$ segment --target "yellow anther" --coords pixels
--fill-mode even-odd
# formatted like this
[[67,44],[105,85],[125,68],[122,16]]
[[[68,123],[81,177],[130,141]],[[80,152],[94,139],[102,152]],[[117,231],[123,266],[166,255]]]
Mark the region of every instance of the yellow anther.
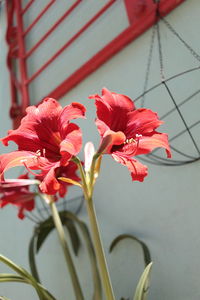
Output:
[[131,143],[136,142],[134,138],[129,138],[131,139],[126,139],[126,142],[125,140],[124,145],[126,144],[130,144]]

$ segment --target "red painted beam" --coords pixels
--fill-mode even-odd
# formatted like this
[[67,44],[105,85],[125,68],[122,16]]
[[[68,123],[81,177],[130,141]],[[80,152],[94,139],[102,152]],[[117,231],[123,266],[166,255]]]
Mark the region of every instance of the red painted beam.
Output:
[[55,1],[56,0],[51,0],[43,9],[39,14],[34,20],[27,28],[23,33],[23,36],[27,35],[30,31],[37,23],[48,10],[52,5]]
[[35,0],[30,0],[25,7],[21,12],[22,15],[26,13],[26,12],[31,6]]
[[6,39],[8,46],[7,63],[7,65],[9,72],[10,81],[9,79],[10,86],[11,105],[10,110],[10,118],[12,119],[13,127],[14,129],[18,127],[19,126],[22,115],[21,107],[18,101],[19,101],[18,96],[19,95],[18,90],[21,94],[21,86],[18,81],[16,77],[16,75],[13,69],[15,65],[15,61],[18,54],[18,46],[16,32],[16,28],[14,24],[14,13],[15,11],[14,2],[8,0],[7,2],[6,0],[7,20],[8,24],[7,26]]
[[17,25],[17,31],[18,51],[19,66],[20,72],[20,83],[22,95],[22,102],[21,106],[22,110],[22,114],[24,113],[26,108],[29,104],[30,103],[29,98],[29,93],[28,88],[25,83],[26,83],[27,79],[27,73],[26,64],[24,58],[23,59],[25,52],[25,48],[23,36],[23,22],[21,16],[22,9],[21,6],[21,0],[14,0],[15,9]]
[[27,58],[38,48],[51,33],[59,26],[62,21],[66,19],[71,12],[81,3],[81,0],[77,0],[62,16],[62,17],[58,19],[56,23],[50,28],[36,44],[25,54],[25,58]]
[[115,3],[115,0],[110,0],[102,9],[85,24],[70,40],[62,46],[62,48],[57,51],[52,57],[30,77],[26,82],[27,85],[31,83],[35,78],[49,66],[62,52],[68,47],[83,33],[108,9],[111,5]]

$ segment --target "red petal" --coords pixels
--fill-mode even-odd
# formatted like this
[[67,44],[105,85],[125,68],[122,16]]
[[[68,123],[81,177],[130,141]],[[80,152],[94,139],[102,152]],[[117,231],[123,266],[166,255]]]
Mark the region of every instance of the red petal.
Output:
[[157,113],[154,112],[148,109],[138,109],[134,111],[127,114],[127,127],[125,132],[127,137],[127,138],[131,138],[138,134],[144,135],[151,132],[163,123],[163,121],[159,120],[158,117]]
[[128,97],[124,95],[115,93],[114,92],[110,92],[108,89],[104,88],[102,90],[102,97],[105,102],[107,102],[111,108],[118,107],[120,107],[122,110],[131,111],[135,109],[135,106],[132,100]]
[[84,118],[85,116],[86,109],[82,104],[75,102],[71,103],[71,104],[64,107],[60,115],[60,121],[61,127],[64,126],[65,126],[66,122],[68,122],[73,119],[80,118]]
[[56,178],[55,171],[59,166],[59,162],[55,164],[48,170],[44,177],[42,182],[41,182],[40,186],[39,186],[42,192],[46,194],[54,195],[59,189],[60,188],[60,184]]
[[147,166],[144,165],[138,161],[134,159],[128,158],[123,157],[115,154],[112,154],[112,156],[117,162],[122,164],[126,166],[129,170],[131,172],[132,180],[135,181],[135,180],[138,181],[143,182],[145,175],[146,177],[148,173],[148,169]]
[[70,120],[78,118],[85,118],[85,113],[86,109],[85,108],[82,104],[74,102],[64,108],[60,116],[59,121],[59,128],[61,135],[61,139],[65,138],[66,135],[68,130],[69,122]]
[[32,179],[6,179],[5,181],[1,181],[0,184],[0,191],[7,188],[21,187],[28,186],[34,184],[38,184],[38,180]]
[[124,95],[113,93],[106,89],[103,89],[102,92],[102,97],[101,97],[97,95],[90,96],[89,98],[93,98],[96,100],[95,104],[96,104],[98,120],[99,119],[102,121],[114,131],[122,131],[126,128],[127,118],[127,113],[132,111],[136,109],[135,108],[134,104],[131,99]]
[[61,184],[60,185],[59,191],[59,195],[61,198],[65,197],[66,193],[67,195],[68,190],[67,185]]
[[70,123],[67,128],[66,132],[66,136],[60,145],[60,152],[62,156],[62,160],[66,161],[70,159],[72,155],[73,156],[76,155],[80,152],[82,145],[82,134],[80,129],[78,125],[71,123]]
[[60,196],[64,197],[64,194],[66,194],[68,185],[72,185],[64,182],[60,181],[57,180],[58,177],[66,177],[76,181],[80,181],[80,179],[76,174],[77,169],[78,169],[77,165],[73,162],[68,162],[70,163],[66,166],[60,166],[60,162],[53,164],[51,166],[44,176],[43,180],[40,185],[40,188],[42,192],[48,194],[53,195],[59,192]]
[[117,132],[111,131],[113,130],[107,130],[102,140],[99,148],[97,152],[102,153],[110,153],[111,149],[114,145],[119,145],[123,144],[126,139],[126,137],[123,132],[119,131]]
[[19,208],[18,217],[21,219],[25,218],[24,217],[24,210],[26,210],[30,211],[34,209],[34,198],[35,194],[28,191],[25,191],[21,189],[22,190],[17,191],[9,192],[4,193],[0,200],[0,207],[4,207],[5,205],[10,204],[17,206]]
[[[49,140],[51,139],[52,132],[58,132],[58,117],[62,109],[59,103],[55,100],[51,98],[46,98],[38,107],[34,106],[31,106],[26,109],[27,115],[22,119],[21,124],[18,129],[9,131],[8,136],[2,139],[2,142],[7,146],[9,141],[13,141],[19,146],[19,150],[31,151],[35,152],[40,149],[41,150],[44,148],[48,148],[49,144]],[[55,145],[52,150],[56,151]]]
[[36,158],[35,153],[30,152],[26,151],[16,151],[14,152],[3,154],[0,156],[0,177],[2,178],[5,171],[6,171],[11,168],[18,166],[24,166],[24,162],[25,162],[27,166],[32,167],[36,165]]
[[[61,106],[55,99],[51,98],[46,98],[42,101],[43,102],[37,106],[39,107],[34,106],[30,106],[26,109],[27,115],[23,118],[21,123],[23,124],[24,122],[31,121],[40,124],[38,123],[43,123],[43,125],[50,126],[53,132],[57,130],[57,121],[59,116],[62,111],[63,110]],[[34,125],[32,124],[31,124],[29,125]]]
[[138,146],[137,150],[135,155],[146,154],[150,153],[152,151],[156,148],[160,147],[165,149],[167,154],[168,159],[169,158],[171,157],[171,153],[170,148],[168,141],[168,135],[164,133],[159,133],[154,131],[151,135],[147,136],[143,136],[139,139]]
[[95,122],[98,130],[101,137],[103,137],[106,132],[107,131],[111,129],[102,121],[98,119],[96,119]]

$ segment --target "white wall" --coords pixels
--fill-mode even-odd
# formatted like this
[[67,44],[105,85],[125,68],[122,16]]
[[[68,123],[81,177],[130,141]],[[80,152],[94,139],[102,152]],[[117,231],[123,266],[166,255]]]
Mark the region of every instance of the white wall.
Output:
[[[104,156],[101,173],[95,188],[94,198],[103,239],[106,251],[113,238],[122,233],[133,233],[143,240],[149,246],[154,263],[149,300],[157,299],[168,300],[197,300],[200,296],[199,280],[200,274],[199,252],[200,246],[199,229],[200,225],[199,216],[200,207],[199,194],[199,162],[184,166],[178,167],[149,166],[149,175],[143,183],[132,182],[127,170],[113,161],[110,157]],[[91,140],[98,146],[99,138],[93,120],[95,116],[95,108],[92,100],[87,100],[88,95],[99,92],[104,85],[111,90],[126,94],[133,98],[142,90],[150,33],[147,33],[127,47],[71,91],[62,100],[60,104],[64,105],[72,101],[81,101],[87,108],[87,119],[79,122],[83,128],[84,142]],[[122,296],[130,298],[143,268],[140,249],[132,241],[125,241],[123,246],[116,248],[113,254],[107,254],[113,284],[117,300]],[[16,219],[16,211],[10,207],[1,211],[0,251],[27,268],[27,246],[32,230],[32,224],[27,220],[22,222]],[[39,256],[40,269],[44,283],[60,299],[74,299],[71,290],[69,283],[66,287],[65,270],[61,252],[57,243],[56,235],[52,235]],[[167,18],[184,35],[187,40],[198,52],[199,46],[198,30],[200,9],[198,0],[190,0],[183,4]],[[169,66],[167,73],[168,77],[173,66],[175,73],[182,67],[188,68],[197,64],[186,51],[179,52],[174,39],[172,37],[172,44],[168,49],[165,65]],[[6,70],[1,68],[6,83],[0,82],[1,86],[1,99],[1,135],[10,127],[10,123],[6,116],[5,110],[8,105],[9,90],[7,85]],[[1,284],[0,293],[13,299],[36,299],[31,289],[17,288],[16,286]],[[77,265],[81,270],[82,275],[81,280],[87,293],[86,300],[91,298],[88,290],[89,280],[84,274],[88,274],[87,263],[84,258],[85,253],[81,252]],[[184,83],[178,82],[173,86],[182,96],[187,94],[192,84],[187,79]],[[153,103],[154,109],[163,110],[161,100],[166,98],[161,89],[159,99]],[[152,83],[157,81],[159,72],[158,68],[154,67]],[[175,131],[178,124],[178,119],[168,120]],[[191,105],[190,110],[190,117],[194,118],[196,109]],[[195,73],[192,82],[199,83],[199,74]],[[86,214],[84,209],[80,215],[86,220]],[[165,31],[164,35],[166,39],[172,36]],[[1,14],[1,23],[5,24],[4,15]],[[1,60],[5,59],[4,50],[1,54]],[[0,271],[5,272],[5,268],[0,264]],[[186,148],[189,152],[194,150]],[[152,106],[148,102],[146,106]]]

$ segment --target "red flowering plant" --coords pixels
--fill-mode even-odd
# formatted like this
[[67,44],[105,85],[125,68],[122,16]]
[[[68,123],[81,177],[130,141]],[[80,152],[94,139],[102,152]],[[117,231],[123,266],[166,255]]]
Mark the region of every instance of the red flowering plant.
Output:
[[35,205],[34,201],[35,193],[30,191],[29,186],[29,185],[33,184],[37,184],[38,182],[39,181],[35,180],[28,179],[28,174],[24,174],[19,176],[18,179],[14,179],[14,180],[11,179],[1,182],[0,189],[0,208],[2,208],[7,205],[10,204],[14,205],[18,207],[18,217],[22,220],[25,216],[25,211],[31,211],[34,209]]
[[[6,154],[1,154],[0,159],[1,191],[3,195],[0,201],[1,206],[11,203],[20,207],[20,214],[25,209],[30,209],[34,207],[33,195],[29,190],[27,184],[16,180],[12,193],[18,193],[18,201],[13,200],[12,195],[6,199],[6,193],[9,194],[10,182],[3,177],[8,169],[18,166],[23,166],[39,180],[39,188],[44,201],[49,205],[56,228],[58,232],[61,244],[71,277],[75,295],[77,300],[83,300],[84,296],[79,281],[64,234],[60,217],[55,205],[56,195],[63,196],[66,192],[67,184],[79,185],[83,191],[90,223],[94,247],[100,273],[100,278],[106,299],[111,300],[115,299],[104,253],[92,198],[94,185],[99,173],[102,156],[108,154],[117,162],[127,167],[131,174],[132,180],[143,181],[147,173],[147,167],[134,158],[140,155],[149,153],[156,148],[160,147],[165,149],[168,157],[171,157],[167,134],[155,131],[163,122],[159,120],[157,114],[148,109],[142,108],[137,109],[131,99],[124,95],[113,93],[106,89],[102,89],[102,96],[93,95],[88,98],[95,100],[97,114],[96,123],[100,137],[100,143],[96,153],[92,142],[87,143],[84,148],[85,154],[85,160],[84,164],[77,156],[82,147],[82,135],[79,126],[71,122],[72,120],[85,117],[85,107],[79,103],[73,103],[63,108],[52,98],[45,99],[38,107],[32,106],[27,109],[27,113],[18,129],[9,131],[7,136],[1,139],[2,143],[7,146],[9,141],[15,142],[19,150]],[[35,287],[40,299],[56,299],[38,282],[37,278],[25,273],[29,281]],[[137,288],[134,300],[143,299],[145,287],[147,282],[151,264],[146,267]],[[97,300],[103,299],[97,279],[93,298]],[[78,167],[81,178],[75,174]],[[6,258],[0,259],[6,262]]]

